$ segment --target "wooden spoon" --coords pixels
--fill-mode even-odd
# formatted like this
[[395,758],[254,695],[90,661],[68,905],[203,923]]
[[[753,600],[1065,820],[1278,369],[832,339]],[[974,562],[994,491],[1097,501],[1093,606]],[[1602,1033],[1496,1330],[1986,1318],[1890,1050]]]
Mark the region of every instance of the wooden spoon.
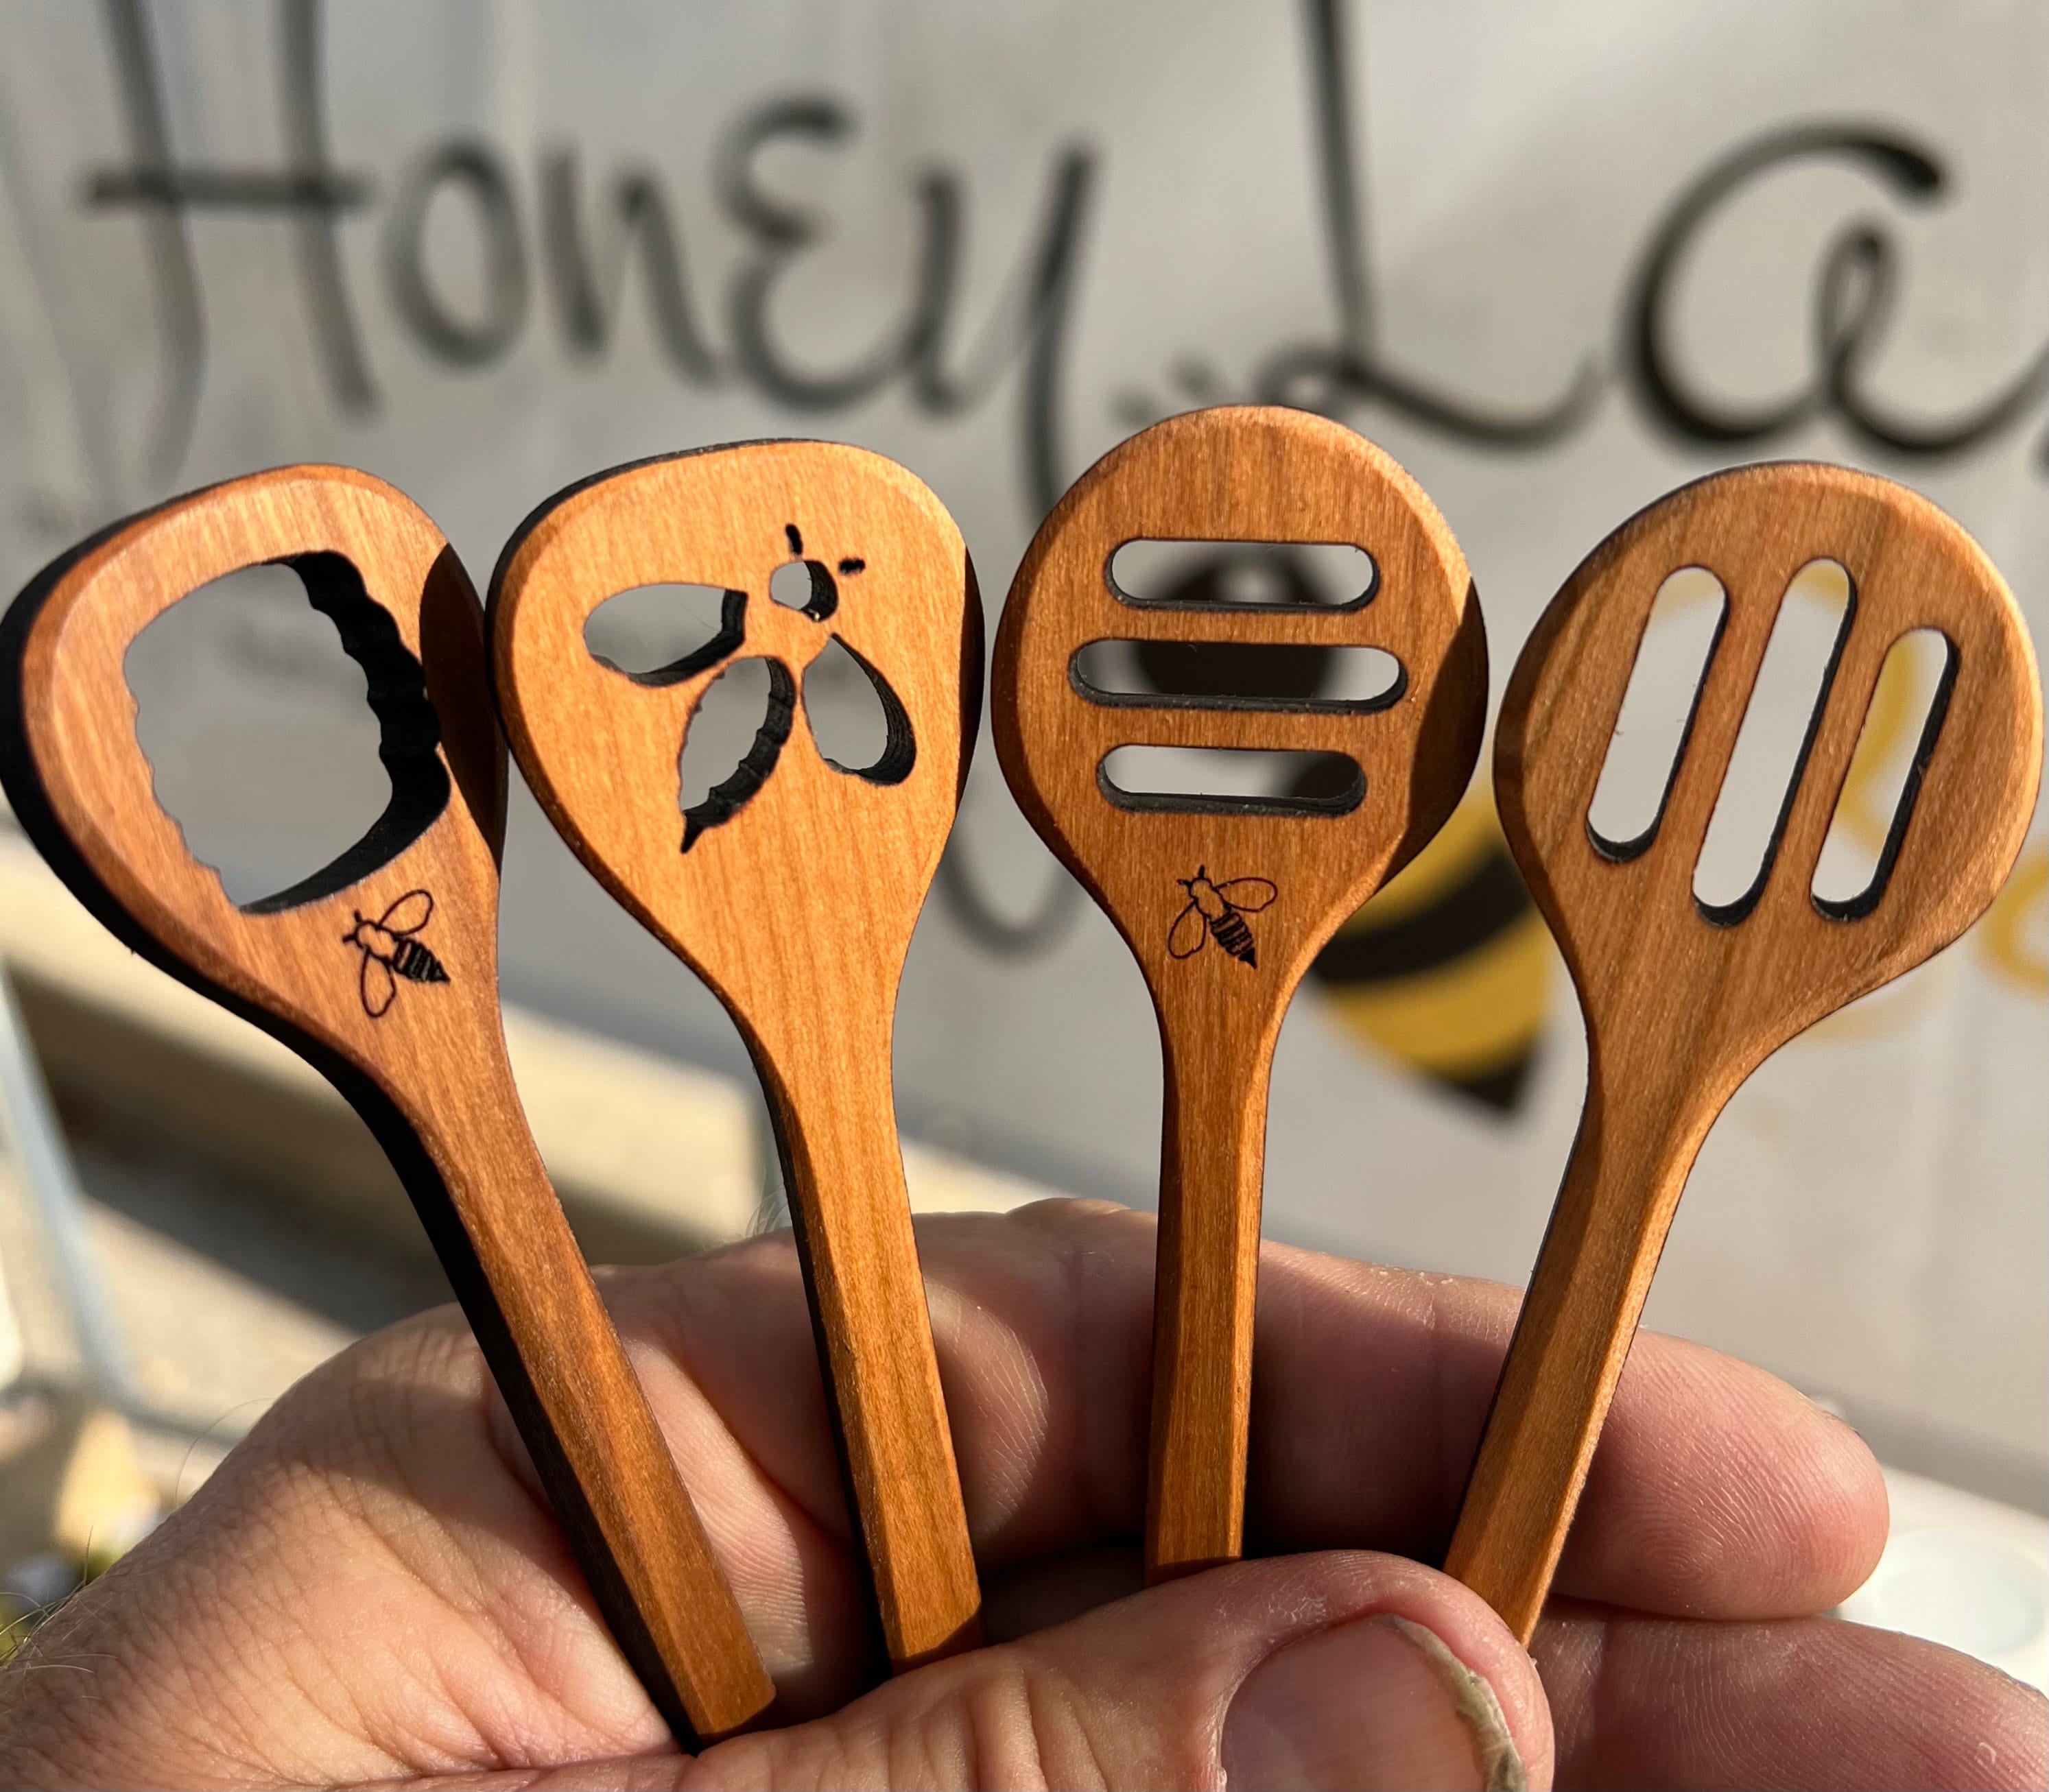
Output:
[[[1961,527],[1918,495],[1877,477],[1828,466],[1779,464],[1723,472],[1683,488],[1634,517],[1591,554],[1545,611],[1515,667],[1497,729],[1495,781],[1503,825],[1517,861],[1564,952],[1584,1008],[1591,1060],[1585,1110],[1465,1495],[1445,1567],[1487,1599],[1526,1642],[1534,1629],[1679,1196],[1705,1133],[1738,1085],[1772,1051],[1815,1021],[1907,970],[1954,939],[1989,905],[2018,854],[2035,802],[2043,749],[2041,702],[2034,654],[2020,612],[1999,573]],[[1848,569],[1853,606],[1753,904],[1740,919],[1711,919],[1693,895],[1695,867],[1783,597],[1801,567],[1825,557]],[[1670,573],[1697,565],[1715,573],[1727,595],[1727,612],[1657,823],[1627,859],[1596,848],[1587,817],[1654,597]],[[1810,896],[1813,876],[1887,652],[1903,634],[1922,628],[1946,636],[1951,655],[1872,893],[1857,903],[1824,904]]]
[[[776,1126],[857,1535],[868,1565],[888,1658],[900,1670],[980,1640],[980,1599],[919,1268],[894,1115],[890,1056],[897,985],[911,935],[957,806],[978,713],[982,662],[979,604],[960,533],[932,493],[903,468],[871,453],[839,445],[785,441],[745,445],[633,465],[570,488],[539,507],[507,546],[493,581],[491,608],[496,692],[512,749],[544,808],[594,876],[720,996],[759,1069]],[[726,592],[721,631],[706,647],[659,671],[631,677],[593,657],[584,639],[586,619],[614,593],[663,582],[705,584]],[[761,725],[746,758],[704,800],[679,813],[678,752],[705,691],[741,658],[766,661],[772,685]],[[873,683],[887,720],[888,743],[875,764],[853,770],[826,760],[811,737],[801,695],[807,667],[836,636]],[[801,608],[771,598],[775,573],[801,566]]]
[[[131,949],[282,1041],[325,1075],[368,1123],[402,1179],[470,1321],[615,1638],[664,1717],[686,1744],[729,1733],[763,1711],[773,1693],[531,1141],[505,1055],[497,994],[496,923],[506,760],[490,712],[480,610],[462,567],[430,519],[396,490],[350,469],[307,465],[230,481],[115,525],[52,565],[20,595],[0,626],[0,778],[24,827],[73,892]],[[370,833],[323,871],[274,897],[238,908],[157,802],[122,665],[129,646],[149,623],[200,585],[250,566],[291,565],[364,671],[394,794]]]
[[[1437,831],[1468,783],[1483,725],[1487,665],[1479,611],[1462,555],[1430,500],[1390,457],[1336,423],[1291,410],[1228,407],[1179,416],[1145,431],[1106,455],[1070,490],[1041,527],[1015,578],[999,632],[991,688],[997,748],[1013,793],[1048,844],[1110,916],[1140,962],[1158,1014],[1166,1075],[1145,1564],[1154,1580],[1238,1557],[1242,1540],[1267,1086],[1274,1040],[1297,983],[1334,930]],[[1403,677],[1388,697],[1370,704],[1106,696],[1081,675],[1082,650],[1100,640],[1379,647],[1400,660]],[[1371,555],[1378,575],[1368,602],[1319,608],[1139,603],[1118,592],[1108,571],[1113,552],[1139,538],[1355,544]],[[1318,807],[1119,795],[1102,768],[1114,748],[1129,744],[1321,751],[1346,755],[1363,774],[1363,787]]]

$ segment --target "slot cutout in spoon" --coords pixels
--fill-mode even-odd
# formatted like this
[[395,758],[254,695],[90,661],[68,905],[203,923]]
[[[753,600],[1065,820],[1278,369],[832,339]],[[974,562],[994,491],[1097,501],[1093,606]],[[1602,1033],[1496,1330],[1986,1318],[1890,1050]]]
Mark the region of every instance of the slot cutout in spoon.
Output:
[[1311,817],[1343,815],[1357,808],[1365,795],[1365,777],[1357,763],[1343,753],[1281,749],[1161,747],[1132,744],[1116,748],[1098,765],[1098,783],[1106,799],[1120,809],[1223,815],[1273,814]]
[[1695,868],[1693,891],[1703,916],[1720,925],[1735,925],[1750,913],[1769,879],[1855,612],[1855,597],[1849,573],[1834,560],[1816,559],[1796,573],[1783,597]]
[[[1569,968],[1584,1017],[1589,1056],[1584,1110],[1444,1561],[1445,1572],[1481,1594],[1526,1643],[1534,1631],[1681,1195],[1704,1140],[1744,1080],[1799,1032],[1929,958],[1990,907],[2025,841],[2039,783],[2043,734],[2039,675],[2020,609],[1995,567],[1955,522],[1907,488],[1845,468],[1780,463],[1733,469],[1693,483],[1635,515],[1588,555],[1537,623],[1511,675],[1497,724],[1495,785],[1505,836]],[[1656,581],[1685,564],[1714,566],[1728,594],[1728,616],[1655,842],[1630,863],[1601,856],[1582,832],[1612,714],[1628,683]],[[1900,828],[1880,912],[1845,928],[1814,900],[1811,880],[1888,659],[1903,634],[1931,627],[1955,645],[1939,742],[1923,725],[1911,822]],[[1734,864],[1740,902],[1706,910],[1696,881],[1704,850],[1762,706],[1781,706],[1779,760],[1760,793],[1769,842]],[[1773,671],[1802,580],[1820,600],[1793,628],[1808,650],[1801,675]],[[1777,776],[1791,744],[1790,798]]]
[[1937,747],[1959,667],[1955,646],[1936,628],[1910,630],[1892,645],[1883,664],[1811,884],[1810,894],[1818,911],[1834,919],[1853,920],[1871,912],[1882,896],[1915,805],[1922,779]]
[[1336,713],[1370,713],[1399,701],[1406,688],[1406,672],[1395,655],[1371,647],[1304,647],[1293,643],[1219,643],[1099,639],[1078,649],[1070,665],[1075,689],[1089,701],[1113,706],[1215,708],[1256,710],[1281,709]]
[[1672,572],[1658,589],[1636,655],[1587,818],[1590,838],[1605,857],[1623,863],[1641,854],[1654,841],[1683,756],[1705,679],[1727,616],[1727,598],[1718,579],[1705,568],[1693,566]]
[[1349,543],[1235,542],[1144,538],[1124,542],[1111,553],[1105,570],[1110,589],[1118,600],[1133,606],[1242,610],[1360,608],[1371,601],[1378,588],[1378,568],[1365,550]]

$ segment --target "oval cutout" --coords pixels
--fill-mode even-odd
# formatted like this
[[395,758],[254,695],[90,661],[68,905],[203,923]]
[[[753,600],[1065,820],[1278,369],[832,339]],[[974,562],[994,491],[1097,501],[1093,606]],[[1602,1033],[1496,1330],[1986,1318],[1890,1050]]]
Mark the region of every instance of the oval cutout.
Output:
[[745,593],[694,583],[645,585],[615,594],[597,606],[586,619],[583,632],[586,648],[599,663],[643,686],[659,687],[682,682],[737,650],[744,640]]
[[1639,855],[1654,839],[1693,721],[1709,664],[1727,616],[1726,595],[1717,577],[1701,566],[1676,569],[1662,581],[1652,603],[1588,815],[1588,834],[1603,856],[1622,862]]
[[1907,632],[1892,645],[1883,663],[1811,883],[1810,895],[1818,912],[1834,919],[1855,919],[1871,912],[1882,896],[1914,808],[1923,774],[1932,756],[1946,716],[1959,660],[1954,644],[1937,629],[1921,628]]
[[1365,713],[1387,708],[1399,700],[1406,687],[1406,671],[1398,659],[1381,649],[1367,647],[1311,647],[1269,643],[1220,643],[1101,639],[1079,648],[1071,661],[1071,682],[1084,698],[1109,706],[1191,707]]
[[1717,924],[1732,925],[1749,914],[1767,881],[1854,612],[1854,593],[1848,571],[1837,562],[1823,559],[1810,562],[1796,573],[1783,597],[1695,868],[1693,889],[1701,914]]
[[892,689],[872,663],[834,636],[804,670],[803,693],[806,720],[821,756],[833,769],[882,784],[901,783],[915,764],[915,741],[909,718]]
[[405,646],[392,616],[368,595],[359,570],[343,555],[326,552],[243,569],[200,586],[140,630],[124,655],[123,674],[136,703],[136,738],[150,764],[155,799],[177,822],[193,857],[215,871],[228,899],[247,913],[274,913],[330,895],[366,876],[418,838],[442,812],[450,787],[438,751],[439,730],[419,663]]
[[1234,610],[1326,608],[1355,610],[1370,602],[1378,586],[1378,567],[1367,551],[1352,544],[1172,540],[1148,538],[1125,542],[1112,552],[1105,570],[1110,590],[1122,602],[1141,607],[1216,608]]
[[1269,813],[1306,816],[1343,814],[1357,808],[1365,793],[1364,773],[1347,755],[1304,750],[1161,747],[1133,744],[1114,748],[1098,764],[1098,783],[1106,798],[1121,809],[1211,814]]

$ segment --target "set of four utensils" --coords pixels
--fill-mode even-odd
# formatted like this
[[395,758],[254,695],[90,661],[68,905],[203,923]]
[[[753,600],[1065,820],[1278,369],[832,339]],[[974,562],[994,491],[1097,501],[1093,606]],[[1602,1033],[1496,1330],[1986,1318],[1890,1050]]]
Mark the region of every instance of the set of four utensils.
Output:
[[[620,1648],[679,1739],[700,1743],[772,1717],[774,1690],[532,1145],[504,1053],[495,954],[507,744],[552,822],[601,884],[718,994],[749,1048],[774,1122],[856,1539],[889,1662],[898,1670],[978,1641],[981,1600],[915,1243],[893,1112],[890,1053],[899,974],[962,793],[984,682],[982,607],[960,531],[931,492],[895,463],[844,445],[774,441],[645,461],[577,484],[535,511],[503,551],[485,611],[444,537],[401,492],[347,468],[294,467],[216,485],[109,527],[46,568],[0,621],[0,777],[23,827],[78,897],[134,950],[282,1040],[328,1076],[372,1129],[411,1195]],[[1685,487],[1624,523],[1572,574],[1522,649],[1496,723],[1494,781],[1503,832],[1577,985],[1591,1049],[1586,1106],[1444,1564],[1530,1637],[1689,1168],[1734,1088],[1779,1044],[1947,945],[1990,904],[2030,825],[2042,759],[2041,689],[2025,625],[2000,574],[1958,524],[1911,492],[1863,472],[1792,464],[1739,468]],[[1335,422],[1290,410],[1231,407],[1172,418],[1117,447],[1075,484],[1037,532],[1004,607],[990,679],[994,741],[1013,792],[1045,841],[1114,921],[1144,971],[1161,1029],[1164,1097],[1145,1564],[1154,1580],[1234,1559],[1242,1549],[1268,1071],[1293,990],[1334,931],[1432,838],[1467,789],[1486,728],[1486,643],[1467,565],[1437,507],[1389,456]],[[122,659],[143,628],[201,585],[259,563],[291,566],[364,673],[392,795],[364,839],[301,884],[238,908],[157,803]],[[1853,596],[1756,886],[1732,908],[1699,903],[1693,874],[1783,598],[1801,568],[1825,558],[1849,572]],[[1721,623],[1651,828],[1617,848],[1588,818],[1654,597],[1674,570],[1697,566],[1723,588]],[[1918,629],[1938,632],[1948,657],[1876,876],[1853,901],[1818,900],[1810,883],[1888,650]],[[1110,691],[1085,674],[1087,651],[1102,642],[1378,648],[1399,671],[1371,698],[1279,700]],[[1350,603],[1304,606],[1145,601],[1118,585],[1111,558],[1133,540],[1351,545],[1371,557],[1372,582]],[[1353,774],[1296,802],[1130,795],[1105,768],[1128,745],[1319,752]],[[723,592],[719,630],[702,647],[653,671],[624,672],[590,651],[585,625],[617,593],[682,583]],[[766,712],[743,759],[697,803],[682,803],[678,753],[706,690],[741,656],[767,663]],[[836,764],[806,726],[807,669],[836,640],[876,690],[885,741],[868,765]]]

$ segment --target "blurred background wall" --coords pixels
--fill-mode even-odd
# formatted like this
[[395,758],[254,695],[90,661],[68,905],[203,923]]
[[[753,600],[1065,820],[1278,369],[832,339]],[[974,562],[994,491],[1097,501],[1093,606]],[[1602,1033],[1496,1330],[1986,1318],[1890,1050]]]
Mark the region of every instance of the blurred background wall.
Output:
[[[1923,490],[1977,533],[2049,639],[2049,13],[2032,2],[1300,0],[1298,4],[540,4],[15,0],[0,17],[0,577],[7,589],[103,523],[195,486],[292,460],[347,461],[401,485],[445,529],[480,586],[521,516],[562,485],[632,458],[760,435],[847,439],[904,461],[960,520],[992,618],[1029,534],[1067,483],[1133,428],[1196,404],[1258,398],[1328,411],[1395,453],[1441,506],[1475,569],[1499,686],[1532,621],[1575,562],[1627,514],[1688,478],[1744,460],[1812,456],[1872,468]],[[2039,1509],[2048,1503],[2049,854],[2039,824],[1999,906],[1948,954],[1789,1047],[1743,1090],[1709,1141],[1672,1238],[1648,1319],[1759,1361],[1849,1410],[1890,1458]],[[1328,952],[1289,1018],[1273,1083],[1266,1191],[1269,1235],[1398,1263],[1523,1279],[1577,1120],[1584,1059],[1573,997],[1502,848],[1483,775],[1442,842]],[[914,1139],[1048,1185],[1149,1204],[1156,1174],[1160,1075],[1151,1012],[1128,953],[1021,820],[984,741],[947,861],[912,950],[898,1024],[900,1108]],[[241,898],[290,883],[360,833],[384,795],[360,675],[310,611],[248,593],[200,599],[130,666],[161,795]],[[746,1062],[717,1005],[587,878],[520,790],[507,849],[503,947],[507,997],[554,1019],[738,1079]],[[1890,812],[1874,795],[1858,825],[1881,838]]]

